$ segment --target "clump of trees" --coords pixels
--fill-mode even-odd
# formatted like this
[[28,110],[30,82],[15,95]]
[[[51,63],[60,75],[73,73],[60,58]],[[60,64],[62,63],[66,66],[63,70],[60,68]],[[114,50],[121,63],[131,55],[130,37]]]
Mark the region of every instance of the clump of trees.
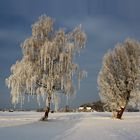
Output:
[[123,113],[127,106],[130,101],[132,102],[137,100],[139,96],[140,99],[140,88],[139,90],[140,84],[140,42],[131,39],[127,39],[124,43],[120,44],[117,44],[113,51],[109,51],[104,55],[102,67],[99,73],[98,79],[98,83],[100,92],[100,96],[102,100],[110,110],[114,112],[113,115],[116,118],[121,119]]
[[86,35],[80,26],[76,27],[75,29],[70,32],[65,32],[65,29],[54,30],[53,25],[54,22],[53,19],[45,15],[44,15],[39,18],[39,20],[32,25],[32,35],[24,41],[24,43],[20,45],[22,50],[23,55],[22,59],[17,61],[11,68],[11,75],[6,80],[7,87],[11,89],[12,104],[23,103],[26,95],[35,95],[39,104],[41,96],[45,101],[46,99],[46,104],[47,108],[43,119],[47,118],[50,107],[51,101],[53,101],[57,107],[59,100],[59,96],[58,92],[63,93],[67,96],[69,96],[75,93],[75,87],[73,84],[73,76],[77,76],[78,86],[83,77],[86,76],[86,72],[80,69],[79,65],[74,61],[74,56],[82,50],[85,46],[86,39]]
[[104,110],[104,103],[103,103],[99,100],[97,101],[95,101],[91,103],[86,103],[81,105],[80,107],[91,107],[94,111],[103,112]]

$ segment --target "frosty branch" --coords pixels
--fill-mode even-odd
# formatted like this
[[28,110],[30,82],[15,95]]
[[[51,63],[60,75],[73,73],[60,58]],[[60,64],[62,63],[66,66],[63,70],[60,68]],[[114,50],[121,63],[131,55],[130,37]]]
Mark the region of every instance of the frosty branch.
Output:
[[71,95],[75,93],[75,88],[73,84],[73,76],[77,75],[79,83],[86,74],[86,71],[81,70],[78,64],[74,63],[74,56],[78,53],[80,53],[80,50],[85,47],[86,38],[86,34],[82,30],[81,26],[77,27],[72,31],[67,33],[62,29],[60,29],[57,31],[53,29],[53,19],[44,15],[39,18],[39,19],[36,23],[32,25],[32,36],[26,39],[21,46],[23,54],[22,60],[16,62],[11,68],[11,73],[10,77],[6,79],[6,83],[11,90],[12,100],[12,104],[16,104],[20,102],[24,102],[24,95],[26,94],[33,95],[37,95],[38,103],[40,97],[46,98],[46,105],[50,110],[50,105],[51,99],[57,105],[59,100],[59,96],[56,91],[63,91],[67,95]]
[[140,75],[140,43],[134,40],[130,39],[128,39],[122,44],[118,44],[113,51],[109,51],[109,52],[105,54],[103,61],[103,65],[98,77],[98,82],[100,93],[100,94],[102,101],[106,103],[107,105],[111,110],[117,112],[115,113],[115,117],[120,119],[122,116],[123,112],[132,98],[136,98],[140,96],[132,96],[140,89],[135,85],[139,85]]

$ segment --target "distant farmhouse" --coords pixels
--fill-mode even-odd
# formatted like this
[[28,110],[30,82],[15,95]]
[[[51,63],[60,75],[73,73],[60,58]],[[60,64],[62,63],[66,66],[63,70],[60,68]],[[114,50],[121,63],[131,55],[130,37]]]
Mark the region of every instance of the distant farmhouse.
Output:
[[103,112],[104,111],[103,106],[104,106],[102,102],[101,101],[97,101],[92,103],[87,103],[80,106],[78,109],[79,112],[92,112],[96,111],[99,112]]
[[78,109],[79,112],[93,112],[94,111],[91,106],[80,106]]

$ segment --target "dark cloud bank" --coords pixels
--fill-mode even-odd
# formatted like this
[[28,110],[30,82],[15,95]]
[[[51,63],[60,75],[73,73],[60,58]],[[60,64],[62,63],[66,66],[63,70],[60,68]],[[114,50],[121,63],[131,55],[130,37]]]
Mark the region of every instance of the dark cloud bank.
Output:
[[[9,76],[10,72],[10,68],[12,64],[14,64],[17,59],[21,59],[22,55],[20,45],[25,39],[31,35],[31,26],[38,18],[42,14],[46,14],[51,17],[55,19],[55,27],[65,27],[69,30],[80,24],[81,24],[87,35],[87,44],[85,49],[81,55],[77,59],[83,69],[87,70],[88,76],[81,84],[81,89],[77,93],[76,98],[71,101],[71,106],[77,106],[83,103],[88,102],[94,101],[99,99],[97,83],[97,76],[100,69],[101,68],[102,58],[105,52],[109,49],[113,48],[116,43],[124,40],[129,37],[139,40],[140,34],[139,29],[140,31],[140,8],[139,10],[140,1],[138,0],[101,0],[38,0],[10,0],[1,0],[0,3],[0,108],[8,108],[12,106],[10,102],[10,92],[5,85],[5,78]],[[31,103],[26,103],[25,108],[30,107],[38,107],[34,102]]]

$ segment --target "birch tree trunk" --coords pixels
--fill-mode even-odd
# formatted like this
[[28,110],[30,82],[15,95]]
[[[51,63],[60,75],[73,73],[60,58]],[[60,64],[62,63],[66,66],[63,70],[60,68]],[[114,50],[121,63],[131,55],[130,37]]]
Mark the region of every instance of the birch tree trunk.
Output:
[[126,108],[126,107],[128,104],[130,97],[130,91],[127,91],[127,94],[125,106],[121,106],[119,110],[117,110],[117,114],[116,117],[117,119],[121,119],[124,112]]
[[121,107],[118,111],[117,109],[117,113],[116,117],[117,119],[121,119],[124,111],[125,109],[125,107]]
[[41,118],[41,122],[42,121],[48,120],[48,116],[50,111],[51,101],[51,94],[49,92],[47,100],[48,102],[48,104],[46,108],[44,116]]

